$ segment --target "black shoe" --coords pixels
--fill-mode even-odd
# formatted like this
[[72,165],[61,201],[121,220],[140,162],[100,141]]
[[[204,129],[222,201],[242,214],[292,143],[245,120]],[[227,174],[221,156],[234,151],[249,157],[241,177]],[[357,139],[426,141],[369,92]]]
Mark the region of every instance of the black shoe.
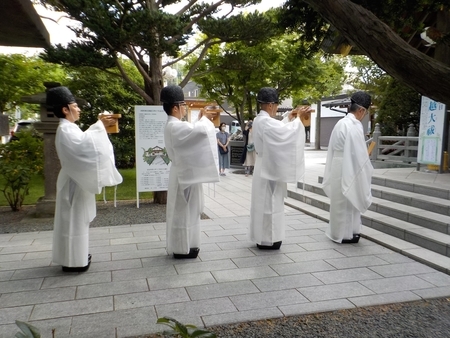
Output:
[[360,234],[354,234],[352,239],[343,239],[341,243],[345,244],[352,243],[358,243],[360,238]]
[[279,242],[272,243],[274,244],[270,246],[265,245],[261,245],[257,244],[257,248],[261,250],[276,250],[280,249],[282,242],[283,241],[279,241]]
[[90,266],[91,262],[91,258],[92,258],[91,254],[88,254],[88,263],[86,266],[82,267],[68,267],[62,266],[62,270],[65,272],[84,272],[88,270]]
[[200,250],[199,248],[191,248],[189,253],[187,254],[178,254],[174,253],[173,256],[176,259],[186,259],[197,258],[198,254]]

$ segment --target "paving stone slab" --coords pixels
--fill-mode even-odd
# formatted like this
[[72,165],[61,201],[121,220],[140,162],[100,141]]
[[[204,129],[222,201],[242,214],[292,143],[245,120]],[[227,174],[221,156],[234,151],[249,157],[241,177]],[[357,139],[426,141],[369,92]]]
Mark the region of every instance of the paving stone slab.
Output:
[[242,295],[245,297],[246,294],[256,293],[260,293],[260,290],[250,281],[235,281],[237,282],[215,283],[211,283],[206,285],[192,286],[186,288],[191,300],[197,300],[217,298],[227,297],[231,296]]
[[114,309],[113,304],[113,297],[102,297],[78,300],[41,304],[35,305],[29,320],[49,319],[53,318],[74,316],[86,314],[91,314],[101,312],[111,311]]
[[394,277],[381,279],[377,280],[367,281],[360,281],[360,283],[368,288],[377,294],[397,292],[431,288],[433,287],[433,285],[415,276],[403,276],[399,277]]
[[262,308],[267,308],[277,306],[296,304],[308,302],[308,300],[300,293],[296,290],[290,289],[292,290],[282,290],[278,291],[262,292],[244,295],[232,296],[230,298],[233,303],[239,311],[243,311]]
[[358,256],[344,258],[330,259],[326,259],[326,262],[332,266],[337,269],[343,269],[361,267],[383,265],[390,264],[374,255],[370,255],[368,256],[362,256],[358,257]]
[[173,266],[157,266],[153,267],[149,267],[138,269],[123,270],[113,271],[112,274],[112,280],[115,281],[134,280],[143,278],[147,278],[161,276],[165,276],[176,275],[177,273]]
[[388,293],[382,294],[372,295],[357,297],[352,297],[348,299],[350,301],[358,307],[363,307],[380,305],[405,302],[416,301],[421,300],[421,297],[410,291],[404,291],[400,292]]
[[43,282],[43,278],[37,278],[33,279],[29,279],[9,281],[0,282],[0,290],[1,294],[16,292],[33,290],[37,290],[41,288]]
[[415,275],[418,277],[438,287],[446,286],[450,286],[450,276],[447,274],[440,272],[433,272],[429,273]]
[[134,293],[138,292],[149,291],[148,285],[146,279],[140,279],[140,280],[112,282],[95,284],[90,285],[78,286],[77,290],[76,299],[91,298],[107,296]]
[[67,275],[67,274],[63,272],[61,266],[46,266],[44,267],[40,267],[27,269],[23,269],[15,270],[11,280],[15,280],[46,277],[57,276],[63,276]]
[[120,310],[134,308],[146,307],[161,304],[168,304],[173,303],[186,302],[190,300],[189,297],[184,288],[180,288],[176,289],[172,289],[151,291],[135,293],[123,295],[114,295],[114,310]]
[[275,264],[271,266],[279,275],[286,275],[299,274],[315,272],[331,270],[336,270],[333,266],[322,260],[318,260],[314,261],[310,261],[294,263],[280,264]]
[[236,264],[232,260],[228,259],[212,261],[203,262],[199,262],[179,264],[175,264],[175,268],[178,274],[182,275],[185,274],[190,274],[200,272],[208,271],[227,270],[237,268]]
[[46,277],[41,288],[42,289],[62,287],[71,286],[75,286],[92,284],[101,283],[111,282],[111,272],[99,272],[97,273],[80,273],[82,274],[74,273],[66,273],[65,275],[56,277]]
[[249,268],[245,268],[228,270],[215,271],[211,273],[219,283],[251,279],[258,278],[262,278],[266,277],[277,276],[277,274],[274,270],[269,267],[253,267]]
[[[181,320],[187,317],[194,317],[193,314],[200,316],[231,313],[233,312],[237,312],[236,308],[229,298],[216,298],[212,299],[167,304],[156,305],[155,307],[159,317],[163,317],[168,316],[177,319],[185,324],[189,323],[186,321]],[[200,326],[203,326],[202,322]]]
[[303,288],[296,289],[303,294],[309,301],[314,302],[337,299],[353,297],[369,295],[374,294],[373,291],[357,282],[349,282],[345,283],[341,283],[309,287]]
[[317,302],[307,303],[292,305],[280,306],[279,308],[285,316],[292,316],[305,314],[325,312],[332,311],[355,308],[354,304],[346,299],[335,299],[333,300],[323,301]]
[[263,278],[253,279],[252,282],[263,292],[297,288],[310,286],[323,285],[323,283],[318,279],[311,274],[306,273],[304,274],[292,275]]
[[54,302],[63,301],[74,300],[76,292],[76,287],[69,287],[65,288],[60,288],[45,290],[28,291],[20,292],[5,293],[0,296],[0,308],[39,304],[44,303],[50,303]]
[[382,266],[373,266],[369,268],[374,271],[380,275],[384,277],[392,277],[401,276],[422,274],[435,272],[435,270],[427,266],[417,262],[412,262],[406,263],[393,264]]
[[253,310],[243,311],[228,313],[217,315],[209,315],[201,316],[204,322],[206,327],[217,325],[231,324],[241,322],[253,321],[269,319],[275,318],[279,318],[283,317],[283,313],[279,309],[275,307],[266,308]]
[[276,254],[272,253],[272,255],[260,256],[253,257],[237,258],[232,259],[233,263],[239,268],[243,268],[259,266],[265,266],[274,264],[293,263],[293,260],[288,257],[287,255],[283,254]]
[[200,272],[198,273],[182,275],[178,275],[165,277],[159,277],[147,278],[148,284],[151,291],[157,290],[177,288],[218,283],[214,278],[210,272]]
[[444,286],[442,287],[425,289],[415,290],[413,290],[414,293],[421,297],[425,299],[437,298],[446,297],[450,297],[450,287],[448,286]]
[[287,256],[295,262],[297,262],[319,260],[334,258],[345,258],[345,256],[341,253],[336,250],[330,249],[328,250],[318,250],[307,252],[294,253],[290,253],[286,254]]
[[16,307],[4,308],[0,309],[0,325],[15,323],[16,320],[24,321],[28,321],[30,319],[30,315],[33,309],[33,306],[19,306],[21,307]]
[[239,258],[248,257],[254,257],[255,255],[251,250],[247,249],[224,250],[220,250],[218,246],[214,245],[219,250],[209,251],[205,250],[204,245],[202,245],[200,250],[199,256],[202,261],[209,261],[227,259]]
[[342,270],[333,271],[319,272],[312,273],[313,276],[325,284],[331,284],[338,283],[351,282],[365,280],[372,280],[382,278],[382,276],[373,271],[369,269],[364,267],[365,268],[353,268]]

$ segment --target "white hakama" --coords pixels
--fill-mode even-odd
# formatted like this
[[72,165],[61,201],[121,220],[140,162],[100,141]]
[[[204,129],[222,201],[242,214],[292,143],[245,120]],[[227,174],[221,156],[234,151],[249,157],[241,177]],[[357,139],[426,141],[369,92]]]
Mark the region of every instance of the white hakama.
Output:
[[122,178],[115,166],[113,148],[102,122],[98,121],[84,132],[75,124],[65,119],[60,119],[55,139],[56,148],[61,165],[61,170],[58,176],[57,183],[56,203],[54,223],[53,244],[53,263],[68,267],[85,267],[88,263],[89,235],[89,223],[96,217],[96,208],[95,195],[101,192],[103,186],[114,186],[122,182]]
[[262,110],[255,119],[253,123],[253,133],[256,155],[256,160],[252,184],[250,223],[248,231],[249,240],[260,245],[269,246],[276,242],[282,241],[285,237],[284,199],[287,195],[287,183],[296,183],[304,174],[304,155],[305,133],[304,127],[299,118],[295,118],[291,122],[286,118],[282,121],[271,118],[269,114]]
[[167,253],[188,254],[191,248],[200,248],[200,217],[204,207],[202,183],[211,183],[219,181],[218,166],[218,157],[216,133],[213,123],[204,116],[194,124],[181,121],[173,116],[169,116],[164,133],[166,150],[171,160],[166,215],[166,233]]
[[333,241],[340,243],[344,240],[351,240],[355,234],[360,234],[361,230],[361,213],[364,213],[369,207],[372,201],[371,188],[371,180],[373,169],[368,153],[364,137],[362,124],[355,118],[353,114],[349,113],[346,117],[338,121],[331,134],[328,150],[323,183],[323,189],[330,200],[330,217],[329,226],[326,235]]

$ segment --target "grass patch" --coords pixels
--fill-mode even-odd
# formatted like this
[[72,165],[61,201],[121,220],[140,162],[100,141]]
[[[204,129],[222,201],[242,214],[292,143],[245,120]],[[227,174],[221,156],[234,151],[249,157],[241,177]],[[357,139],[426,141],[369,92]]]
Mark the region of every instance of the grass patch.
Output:
[[[123,182],[117,187],[117,200],[136,200],[136,169],[120,169],[119,171],[123,178]],[[44,196],[44,177],[37,175],[32,178],[30,185],[29,194],[25,198],[24,205],[34,205],[40,197]],[[114,187],[106,187],[106,198],[108,201],[112,201],[114,197]],[[153,192],[141,192],[139,195],[141,199],[153,199]],[[0,206],[9,206],[7,201],[2,192],[0,192]],[[103,201],[103,194],[98,194],[95,198],[99,201]],[[4,181],[2,177],[0,177],[0,188],[4,187]]]

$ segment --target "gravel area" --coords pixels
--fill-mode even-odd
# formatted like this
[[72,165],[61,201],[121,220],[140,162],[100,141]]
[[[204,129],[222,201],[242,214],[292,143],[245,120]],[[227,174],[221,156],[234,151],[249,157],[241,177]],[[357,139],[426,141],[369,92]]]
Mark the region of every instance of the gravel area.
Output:
[[[136,201],[117,201],[115,208],[112,201],[105,202],[97,202],[97,215],[90,227],[97,227],[136,224],[165,222],[166,216],[166,205],[156,204],[149,200],[141,200],[138,209],[136,206]],[[23,206],[22,210],[13,213],[9,207],[0,207],[0,233],[8,233],[38,231],[53,230],[53,218],[38,218],[34,217],[35,206]],[[208,218],[204,213],[202,219]]]
[[[249,337],[280,338],[300,337],[305,338],[341,338],[356,337],[360,338],[385,337],[450,337],[450,299],[434,299],[432,300],[351,309],[315,314],[296,316],[226,325],[209,327],[207,330],[216,334],[218,338],[245,338]],[[134,338],[149,338],[170,337],[162,334],[153,334]]]
[[[430,300],[345,310],[314,314],[280,318],[211,327],[206,329],[215,333],[220,338],[261,337],[274,338],[284,337],[288,338],[295,337],[315,338],[328,337],[342,338],[355,337],[450,337],[450,298]],[[94,227],[165,222],[165,205],[154,204],[149,201],[140,201],[140,208],[136,208],[136,201],[118,201],[116,209],[112,202],[105,203],[97,202],[97,217],[90,225]],[[9,207],[0,207],[0,233],[8,233],[49,230],[53,229],[53,218],[39,219],[33,217],[34,206],[24,206],[20,212],[12,212]],[[169,337],[161,334],[153,334],[134,338],[146,338]],[[165,326],[161,325],[161,332],[165,331]],[[201,218],[208,218],[205,214]]]

